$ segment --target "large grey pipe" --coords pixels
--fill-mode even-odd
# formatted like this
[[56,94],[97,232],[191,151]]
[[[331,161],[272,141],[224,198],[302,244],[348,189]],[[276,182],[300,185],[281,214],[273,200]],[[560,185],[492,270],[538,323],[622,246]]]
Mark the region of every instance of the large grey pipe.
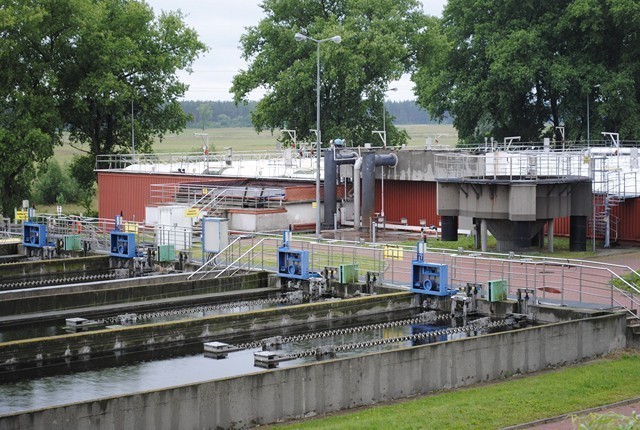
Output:
[[341,164],[353,164],[359,156],[355,151],[338,151],[334,148],[325,151],[324,162],[325,162],[324,175],[324,210],[325,210],[323,227],[328,228],[332,226],[337,207],[337,166]]
[[396,166],[398,159],[396,154],[376,154],[373,152],[368,152],[363,155],[362,182],[363,191],[362,196],[362,220],[368,224],[373,216],[375,207],[375,168],[381,166]]

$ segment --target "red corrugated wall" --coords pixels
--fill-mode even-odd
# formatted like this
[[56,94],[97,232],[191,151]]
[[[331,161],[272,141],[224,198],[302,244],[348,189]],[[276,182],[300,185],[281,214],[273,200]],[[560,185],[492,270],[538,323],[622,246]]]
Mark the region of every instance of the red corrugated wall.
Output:
[[[640,242],[640,199],[635,198],[633,199],[628,199],[622,202],[617,206],[612,207],[611,213],[613,217],[617,217],[619,221],[617,225],[618,233],[617,241],[626,242]],[[556,218],[554,224],[554,234],[561,236],[569,236],[570,232],[570,217]],[[587,237],[592,238],[592,231],[590,227],[587,232]],[[601,240],[601,237],[596,238]]]
[[[417,182],[386,180],[384,182],[384,212],[387,221],[391,223],[400,223],[401,218],[407,218],[408,225],[420,225],[420,220],[425,218],[427,225],[438,225],[439,218],[437,214],[437,188],[435,182]],[[376,191],[375,212],[382,213],[382,183],[378,180],[376,183]]]
[[[122,212],[124,219],[129,220],[143,221],[145,216],[145,207],[150,203],[150,192],[152,184],[165,184],[203,181],[204,178],[196,176],[180,175],[142,174],[133,174],[118,172],[98,172],[98,210],[100,218],[112,218]],[[211,178],[207,178],[207,182],[211,182]]]

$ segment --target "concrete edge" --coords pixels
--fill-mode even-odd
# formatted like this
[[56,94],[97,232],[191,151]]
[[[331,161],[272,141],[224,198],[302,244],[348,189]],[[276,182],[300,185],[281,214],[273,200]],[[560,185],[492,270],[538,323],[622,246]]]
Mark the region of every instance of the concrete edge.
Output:
[[640,397],[636,397],[630,399],[586,409],[572,412],[548,418],[545,418],[533,421],[512,426],[500,428],[503,430],[514,430],[525,429],[537,426],[561,421],[572,417],[573,416],[581,416],[596,412],[600,412],[605,410],[638,402],[640,402]]

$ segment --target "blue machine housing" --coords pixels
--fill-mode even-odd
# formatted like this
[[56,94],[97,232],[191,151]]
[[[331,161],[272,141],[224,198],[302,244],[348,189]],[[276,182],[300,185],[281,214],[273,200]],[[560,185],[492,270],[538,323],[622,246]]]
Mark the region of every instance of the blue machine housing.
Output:
[[47,236],[46,225],[30,222],[25,222],[23,225],[23,245],[27,247],[36,248],[44,248],[47,244]]
[[298,250],[292,249],[287,246],[278,248],[278,275],[285,278],[300,279],[308,280],[310,277],[308,261],[309,261],[308,251]]
[[283,245],[278,248],[278,276],[282,278],[300,279],[307,280],[310,278],[309,267],[309,258],[308,251],[294,249],[290,248],[290,244],[292,235],[291,231],[285,230],[283,233]]
[[135,235],[134,233],[127,233],[116,230],[110,232],[110,256],[130,259],[136,256]]
[[449,296],[455,294],[456,290],[449,289],[448,280],[448,265],[433,263],[427,263],[422,261],[414,260],[412,263],[412,292],[420,293],[438,296]]
[[449,288],[448,277],[448,264],[428,263],[424,261],[424,256],[427,245],[423,242],[418,242],[417,249],[417,259],[412,261],[412,277],[411,292],[437,296],[450,296],[458,292],[457,290]]

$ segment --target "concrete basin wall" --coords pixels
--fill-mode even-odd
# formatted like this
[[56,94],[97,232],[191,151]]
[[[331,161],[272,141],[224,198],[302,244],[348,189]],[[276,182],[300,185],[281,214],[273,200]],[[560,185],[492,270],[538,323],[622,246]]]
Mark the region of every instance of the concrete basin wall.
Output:
[[625,347],[625,314],[614,314],[598,317],[444,342],[380,353],[272,370],[266,372],[86,402],[16,414],[0,416],[0,429],[120,429],[124,428],[155,429],[245,428],[290,419],[327,413],[425,393],[445,388],[454,388],[540,370],[599,356]]
[[170,345],[174,346],[201,341],[218,340],[223,336],[238,336],[291,326],[308,327],[327,321],[335,322],[367,315],[372,315],[415,307],[417,302],[411,293],[396,293],[336,301],[324,302],[240,313],[206,317],[192,320],[185,320],[125,327],[0,343],[0,366],[10,369],[16,366],[35,366],[43,363],[86,358],[96,355],[102,356],[129,351],[143,351]]
[[25,276],[40,275],[44,277],[50,275],[63,274],[67,272],[84,271],[103,270],[105,271],[109,269],[109,255],[103,256],[92,256],[86,257],[57,259],[34,261],[18,262],[3,264],[0,268],[0,279],[19,276]]
[[222,278],[187,281],[184,276],[177,278],[160,276],[153,278],[144,277],[121,281],[116,280],[61,287],[43,288],[13,291],[0,294],[0,315],[5,317],[30,313],[53,311],[60,309],[70,309],[112,304],[136,302],[142,300],[167,298],[266,287],[268,283],[268,272],[263,272],[254,273]]

